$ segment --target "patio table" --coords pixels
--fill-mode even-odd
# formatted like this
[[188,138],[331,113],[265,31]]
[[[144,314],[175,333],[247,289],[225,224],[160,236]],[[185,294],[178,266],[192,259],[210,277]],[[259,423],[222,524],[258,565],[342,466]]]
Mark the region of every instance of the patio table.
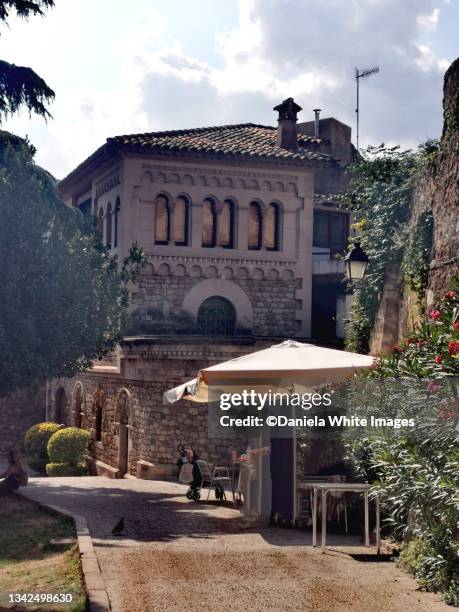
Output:
[[[370,484],[361,483],[315,482],[310,484],[313,491],[313,546],[317,546],[317,519],[318,491],[321,490],[322,506],[322,517],[321,548],[323,553],[325,551],[326,543],[327,511],[327,492],[352,492],[364,494],[364,514],[365,536],[365,543],[366,547],[370,547],[369,528],[369,496]],[[380,551],[380,511],[379,494],[376,492],[376,535],[377,555]]]

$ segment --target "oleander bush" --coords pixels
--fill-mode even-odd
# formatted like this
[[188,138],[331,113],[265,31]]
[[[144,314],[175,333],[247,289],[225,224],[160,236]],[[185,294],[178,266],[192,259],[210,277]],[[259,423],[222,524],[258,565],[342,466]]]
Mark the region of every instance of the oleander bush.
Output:
[[378,356],[370,373],[354,387],[350,402],[354,413],[367,414],[371,410],[387,415],[392,411],[401,416],[414,417],[415,426],[396,430],[365,429],[360,435],[349,435],[345,442],[348,456],[352,461],[358,474],[381,492],[382,507],[393,538],[401,544],[400,563],[416,577],[421,587],[427,590],[442,593],[445,601],[452,605],[459,605],[459,499],[459,452],[458,435],[459,413],[459,298],[457,278],[453,286],[427,315],[427,320],[416,328],[408,339],[395,347],[389,354]]
[[60,429],[60,425],[53,422],[43,422],[35,425],[28,429],[25,435],[24,442],[27,461],[30,468],[44,475],[46,466],[49,460],[47,450],[48,442],[52,435]]
[[46,471],[49,476],[67,476],[82,475],[86,470],[82,468],[85,464],[85,458],[87,454],[90,440],[90,434],[85,430],[74,427],[69,427],[57,431],[50,439],[48,443],[48,454],[50,461],[46,467]]

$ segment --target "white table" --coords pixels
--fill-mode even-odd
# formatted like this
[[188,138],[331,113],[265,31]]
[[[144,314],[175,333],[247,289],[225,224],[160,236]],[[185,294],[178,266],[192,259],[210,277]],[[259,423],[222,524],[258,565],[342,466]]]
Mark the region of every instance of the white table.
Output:
[[[370,547],[369,526],[369,495],[370,485],[363,483],[316,482],[310,484],[313,491],[313,546],[317,546],[317,519],[318,491],[321,490],[322,506],[322,521],[321,544],[322,553],[325,551],[327,530],[327,492],[352,492],[364,494],[364,514],[365,536],[365,543],[366,547]],[[376,497],[376,535],[377,555],[380,551],[380,510],[379,495],[377,492]]]

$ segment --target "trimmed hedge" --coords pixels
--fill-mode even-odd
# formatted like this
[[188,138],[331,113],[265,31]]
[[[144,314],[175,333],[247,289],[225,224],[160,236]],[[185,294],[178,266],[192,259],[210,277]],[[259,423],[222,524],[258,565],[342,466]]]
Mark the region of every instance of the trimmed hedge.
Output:
[[90,440],[90,434],[85,430],[73,427],[68,427],[58,431],[51,436],[48,443],[48,455],[51,463],[67,463],[73,465],[81,464],[87,454]]
[[67,463],[48,463],[46,466],[46,471],[47,475],[51,477],[68,476],[82,476],[87,474],[87,468],[85,464],[79,464],[75,465]]
[[24,442],[27,461],[31,469],[44,474],[46,465],[49,461],[47,448],[50,438],[62,427],[58,424],[53,422],[43,422],[35,425],[28,429],[25,435]]

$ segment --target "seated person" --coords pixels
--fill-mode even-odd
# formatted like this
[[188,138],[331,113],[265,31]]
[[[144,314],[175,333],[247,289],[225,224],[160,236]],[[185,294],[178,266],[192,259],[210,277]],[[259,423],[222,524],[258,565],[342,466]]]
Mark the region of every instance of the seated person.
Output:
[[3,479],[0,483],[0,496],[10,493],[16,490],[21,486],[26,486],[28,481],[27,472],[23,464],[22,459],[18,450],[14,449],[9,451],[8,456],[8,467],[0,476]]

